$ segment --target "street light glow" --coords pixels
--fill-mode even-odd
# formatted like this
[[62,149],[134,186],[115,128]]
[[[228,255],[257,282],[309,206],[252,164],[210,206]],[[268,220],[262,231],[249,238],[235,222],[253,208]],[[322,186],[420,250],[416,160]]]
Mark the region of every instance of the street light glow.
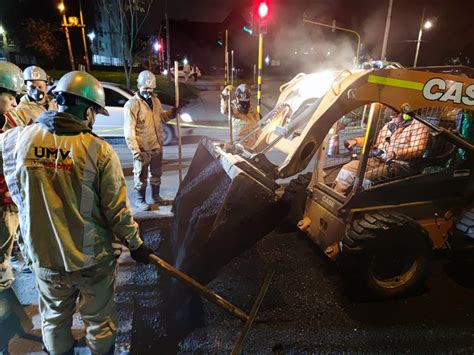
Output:
[[154,41],[153,47],[156,52],[160,51],[162,47],[161,44],[161,42],[160,44],[157,40],[155,43]]
[[4,35],[5,33],[5,31],[2,25],[0,25],[0,35]]
[[424,28],[427,29],[431,29],[433,27],[433,23],[429,20],[427,20],[424,25]]
[[93,41],[94,40],[96,36],[94,31],[91,32],[86,35],[89,37],[90,41]]
[[188,63],[188,62],[187,58],[184,58],[183,63],[185,65],[189,64]]
[[64,3],[61,2],[58,6],[58,8],[61,13],[64,12],[65,8]]
[[270,64],[270,58],[268,54],[265,58],[265,62],[267,66],[268,65]]

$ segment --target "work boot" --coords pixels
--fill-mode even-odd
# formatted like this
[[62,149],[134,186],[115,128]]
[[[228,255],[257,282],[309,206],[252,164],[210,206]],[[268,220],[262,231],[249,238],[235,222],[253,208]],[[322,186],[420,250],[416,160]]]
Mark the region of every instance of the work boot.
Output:
[[157,204],[162,206],[171,205],[173,202],[173,200],[171,200],[163,199],[160,195],[160,185],[152,185],[152,202],[153,204]]
[[144,189],[142,190],[135,190],[135,207],[140,210],[143,211],[149,211],[150,209],[150,205],[146,203],[145,198],[145,194],[146,190]]

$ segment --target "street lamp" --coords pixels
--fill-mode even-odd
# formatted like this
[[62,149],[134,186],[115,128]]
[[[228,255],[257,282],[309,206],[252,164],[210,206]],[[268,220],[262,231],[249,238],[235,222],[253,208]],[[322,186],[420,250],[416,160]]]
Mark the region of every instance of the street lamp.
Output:
[[91,42],[93,42],[96,36],[94,31],[91,32],[87,34],[87,35]]
[[423,29],[427,30],[432,28],[433,27],[433,23],[429,20],[425,21],[425,12],[426,8],[423,8],[422,16],[421,19],[420,23],[419,32],[417,43],[416,50],[413,67],[416,67],[417,65],[418,58],[422,35],[423,33]]

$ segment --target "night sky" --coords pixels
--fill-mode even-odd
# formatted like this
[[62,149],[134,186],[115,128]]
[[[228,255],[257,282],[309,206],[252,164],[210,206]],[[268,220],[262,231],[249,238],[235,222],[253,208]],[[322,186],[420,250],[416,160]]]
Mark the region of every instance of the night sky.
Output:
[[[415,48],[415,43],[406,41],[416,40],[423,7],[426,7],[426,17],[435,21],[432,29],[424,32],[420,55],[419,65],[441,65],[446,58],[457,56],[460,52],[474,60],[474,42],[472,28],[474,17],[474,0],[434,0],[430,1],[404,0],[394,0],[391,29],[388,47],[388,59],[398,61],[405,65],[412,65]],[[352,28],[360,32],[366,49],[376,59],[380,54],[388,0],[368,0],[364,1],[342,0],[327,1],[295,0],[268,0],[271,11],[271,20],[273,32],[294,28],[294,23],[301,20],[303,11],[307,13],[307,17],[322,22],[331,22],[334,18],[339,26]],[[195,21],[222,22],[232,10],[239,11],[249,5],[252,1],[218,0],[169,0],[168,5],[169,18]],[[60,18],[56,7],[59,0],[0,0],[0,21],[7,27],[14,24],[19,17],[37,17],[53,22],[59,22]],[[153,9],[144,29],[145,34],[156,32],[164,14],[165,0],[155,0]],[[66,7],[73,8],[77,0],[65,0]],[[87,14],[88,4],[94,0],[83,0],[83,7]]]

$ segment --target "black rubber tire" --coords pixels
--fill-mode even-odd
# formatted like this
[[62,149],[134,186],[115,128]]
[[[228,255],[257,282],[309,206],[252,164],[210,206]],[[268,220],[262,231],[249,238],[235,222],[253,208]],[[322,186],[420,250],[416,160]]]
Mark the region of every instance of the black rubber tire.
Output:
[[163,130],[163,145],[166,146],[170,145],[172,142],[174,138],[174,128],[171,126],[167,124],[163,124],[162,126]]
[[345,268],[344,273],[350,283],[350,293],[358,297],[395,298],[411,294],[422,285],[425,279],[432,251],[432,243],[426,231],[413,219],[403,214],[391,211],[379,211],[365,214],[346,227],[346,232],[342,242],[342,252],[340,261]]
[[282,202],[288,205],[288,213],[280,228],[281,229],[297,230],[297,223],[303,218],[307,195],[306,191],[311,180],[312,173],[301,174],[297,177],[291,180],[287,187],[285,189],[281,199]]

